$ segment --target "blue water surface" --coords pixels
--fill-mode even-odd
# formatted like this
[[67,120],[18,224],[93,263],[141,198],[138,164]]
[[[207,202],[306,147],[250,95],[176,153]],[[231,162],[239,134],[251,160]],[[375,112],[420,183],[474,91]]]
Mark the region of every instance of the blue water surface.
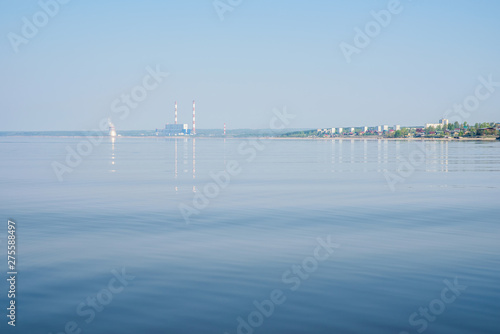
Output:
[[1,137],[0,144],[1,225],[2,277],[7,277],[7,219],[15,220],[17,228],[16,328],[7,325],[8,285],[4,278],[0,284],[2,310],[1,333],[231,333],[455,333],[500,333],[500,142],[425,142],[374,140],[331,140],[115,138],[89,144],[85,138],[47,137]]

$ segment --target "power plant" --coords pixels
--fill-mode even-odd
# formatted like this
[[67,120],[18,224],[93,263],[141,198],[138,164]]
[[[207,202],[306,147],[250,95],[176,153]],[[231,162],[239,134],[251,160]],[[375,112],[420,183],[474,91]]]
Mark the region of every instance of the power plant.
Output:
[[195,101],[193,101],[193,108],[192,129],[190,130],[187,124],[178,124],[178,111],[177,100],[174,107],[174,124],[166,124],[164,129],[157,132],[157,135],[166,136],[175,136],[192,135],[196,135],[195,116]]

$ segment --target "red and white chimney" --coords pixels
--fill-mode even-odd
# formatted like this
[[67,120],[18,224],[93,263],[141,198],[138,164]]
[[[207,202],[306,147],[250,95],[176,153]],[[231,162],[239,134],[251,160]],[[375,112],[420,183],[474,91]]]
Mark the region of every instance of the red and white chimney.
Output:
[[178,119],[177,114],[178,116],[177,109],[177,103],[175,100],[175,124],[178,124]]
[[192,132],[194,136],[196,133],[195,118],[195,102],[193,99],[193,117]]

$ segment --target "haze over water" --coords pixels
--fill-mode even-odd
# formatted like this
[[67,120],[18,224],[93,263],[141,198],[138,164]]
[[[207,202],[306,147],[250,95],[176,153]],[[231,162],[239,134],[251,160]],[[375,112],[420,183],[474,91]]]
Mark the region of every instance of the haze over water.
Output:
[[[252,328],[253,333],[418,333],[418,329],[428,333],[500,333],[500,223],[500,142],[419,142],[372,140],[259,140],[254,160],[248,150],[244,154],[239,146],[252,147],[245,139],[201,139],[121,138],[106,140],[59,182],[51,166],[52,161],[64,162],[67,146],[76,147],[81,138],[1,137],[0,142],[1,216],[16,220],[18,247],[18,316],[16,330],[20,333],[61,333],[69,321],[75,321],[83,333],[237,333],[238,317],[246,320],[256,309],[254,303],[270,299],[271,292],[278,288],[286,299],[256,328]],[[214,182],[210,174],[224,171],[230,161],[237,161],[241,169],[208,205],[185,222],[178,205],[193,206],[193,197],[202,195],[206,185]],[[76,314],[78,305],[99,293],[122,268],[135,278],[87,323],[89,317]],[[319,239],[329,238],[340,246],[296,285],[283,279],[300,277],[286,272],[314,254]],[[418,314],[418,325],[409,324],[410,315],[442,298],[442,290],[455,280],[465,288],[430,321]],[[413,171],[405,168],[404,161],[417,152],[425,153]],[[399,171],[406,176],[391,188],[385,176]],[[7,291],[6,281],[2,279],[1,291]],[[4,260],[0,270],[7,272]],[[7,330],[5,318],[0,327]],[[448,290],[448,299],[455,295]]]

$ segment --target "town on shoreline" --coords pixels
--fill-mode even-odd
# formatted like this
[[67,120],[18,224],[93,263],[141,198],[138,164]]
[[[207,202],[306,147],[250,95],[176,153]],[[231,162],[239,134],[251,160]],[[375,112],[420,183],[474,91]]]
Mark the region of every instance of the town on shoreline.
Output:
[[457,122],[451,123],[446,119],[441,119],[438,124],[428,123],[424,126],[404,127],[397,125],[390,127],[387,125],[383,125],[372,127],[331,128],[289,132],[281,135],[280,137],[291,138],[362,138],[366,139],[370,138],[397,139],[425,139],[458,140],[494,140],[498,138],[500,134],[500,123],[491,122],[489,123],[477,123],[473,125],[466,122],[461,123]]

